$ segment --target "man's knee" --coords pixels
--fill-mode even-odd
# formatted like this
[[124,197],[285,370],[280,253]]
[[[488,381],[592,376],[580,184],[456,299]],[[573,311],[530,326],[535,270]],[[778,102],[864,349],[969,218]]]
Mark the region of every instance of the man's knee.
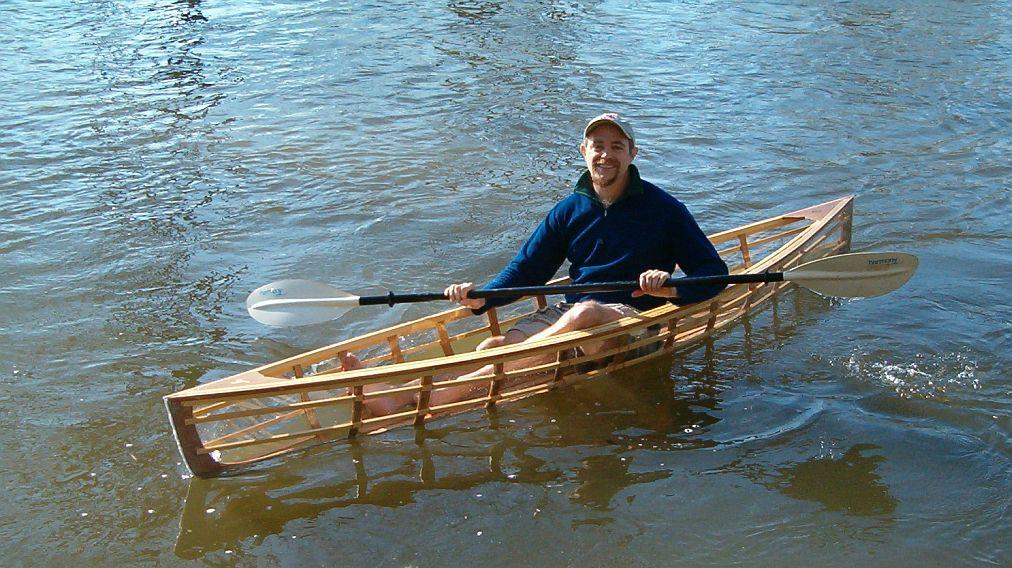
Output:
[[567,328],[572,329],[582,329],[616,320],[622,315],[613,309],[593,301],[585,301],[577,304],[567,311],[563,317],[566,319]]
[[475,349],[477,351],[489,349],[503,345],[507,343],[506,337],[500,335],[491,337],[484,340],[477,345]]
[[509,329],[504,335],[494,336],[487,338],[478,344],[475,349],[477,351],[523,342],[528,337],[523,332],[513,329]]

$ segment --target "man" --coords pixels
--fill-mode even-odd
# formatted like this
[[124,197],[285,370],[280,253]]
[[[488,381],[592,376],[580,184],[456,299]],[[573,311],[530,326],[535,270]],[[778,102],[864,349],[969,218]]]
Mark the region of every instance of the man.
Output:
[[[502,343],[514,343],[603,324],[668,301],[681,305],[705,300],[720,292],[724,286],[669,288],[662,287],[676,265],[688,276],[727,275],[727,267],[685,207],[673,197],[641,178],[632,162],[638,152],[632,128],[616,113],[605,113],[591,120],[586,126],[580,150],[588,169],[577,182],[575,192],[555,206],[505,270],[486,287],[493,288],[542,285],[552,277],[567,258],[572,263],[569,271],[573,284],[638,279],[642,290],[631,292],[584,293],[567,296],[565,304],[552,308],[537,322],[521,322],[506,334]],[[506,304],[508,300],[489,301],[467,298],[472,282],[450,285],[445,291],[448,298],[480,313],[495,305]]]
[[[553,306],[518,321],[505,335],[486,339],[477,349],[529,341],[607,323],[670,302],[680,305],[707,300],[721,291],[725,286],[672,288],[662,287],[677,264],[687,276],[725,275],[727,267],[689,212],[677,199],[641,178],[632,162],[638,151],[631,126],[616,113],[605,113],[588,122],[579,148],[588,168],[578,181],[574,192],[555,206],[510,263],[486,288],[542,285],[552,278],[567,258],[571,262],[569,273],[573,283],[583,283],[638,279],[641,289],[633,292],[596,292],[567,295],[565,303]],[[494,306],[509,303],[509,299],[486,300],[467,298],[467,293],[475,287],[471,282],[450,285],[445,290],[446,297],[480,314]],[[390,413],[414,400],[412,395],[371,400],[368,406],[374,415]],[[430,405],[444,404],[465,398],[483,385],[433,391]],[[508,363],[506,370],[534,365],[540,361],[525,360]],[[582,346],[584,353],[594,353],[606,349],[608,345]],[[359,362],[351,355],[344,360],[345,369],[358,368]],[[487,374],[491,369],[480,369],[470,375]]]

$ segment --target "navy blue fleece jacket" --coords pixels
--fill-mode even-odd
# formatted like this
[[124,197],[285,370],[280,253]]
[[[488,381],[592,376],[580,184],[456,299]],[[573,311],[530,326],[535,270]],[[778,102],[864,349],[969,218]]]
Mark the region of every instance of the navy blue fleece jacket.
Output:
[[[495,288],[542,285],[552,278],[566,259],[571,262],[569,274],[574,284],[638,279],[640,274],[649,269],[673,271],[676,265],[688,276],[724,275],[728,273],[727,267],[685,206],[672,196],[650,183],[642,180],[635,166],[629,165],[630,180],[621,198],[607,208],[596,196],[587,171],[578,181],[574,192],[555,206],[508,265],[486,288]],[[565,300],[570,303],[590,299],[605,303],[623,303],[641,310],[659,306],[670,299],[651,296],[632,297],[629,291],[617,292],[595,292],[567,295]],[[680,305],[706,300],[718,294],[724,285],[701,287],[682,287],[678,289],[679,298],[669,300]],[[479,313],[491,307],[508,303],[508,299],[490,299]]]

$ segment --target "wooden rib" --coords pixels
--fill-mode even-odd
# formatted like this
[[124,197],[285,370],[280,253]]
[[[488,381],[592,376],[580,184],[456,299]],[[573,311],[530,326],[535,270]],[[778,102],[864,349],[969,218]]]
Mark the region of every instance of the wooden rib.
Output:
[[386,337],[391,353],[391,355],[395,363],[400,363],[404,362],[404,358],[400,348],[399,339],[398,335],[394,335]]
[[614,356],[615,362],[620,363],[625,360],[625,356],[629,351],[631,347],[628,347],[630,335],[626,335],[617,339],[620,343],[619,350]]
[[738,234],[739,242],[739,246],[741,250],[744,265],[747,269],[752,263],[750,255],[748,242],[747,239],[747,235],[743,234]]
[[543,295],[538,295],[534,297],[535,303],[535,310],[541,310],[547,308],[547,298]]
[[849,252],[852,239],[852,213],[853,207],[852,204],[842,213],[840,221],[840,241],[844,246],[837,248],[843,252]]
[[454,353],[446,327],[445,323],[441,322],[436,322],[436,327],[437,333],[444,355],[451,355]]
[[680,319],[676,317],[672,317],[668,322],[667,326],[669,334],[665,341],[664,347],[665,349],[670,348],[674,340],[674,329],[676,331],[679,320]]
[[486,404],[486,408],[490,408],[495,405],[495,401],[498,400],[501,384],[505,377],[504,372],[504,363],[496,363],[494,366],[493,377],[489,384],[488,395],[488,401]]
[[755,283],[750,283],[748,286],[748,291],[745,296],[745,300],[742,305],[742,310],[743,314],[747,314],[750,310],[755,291],[761,284]]
[[425,375],[421,381],[421,388],[416,407],[416,413],[414,423],[415,426],[423,426],[425,418],[429,410],[429,403],[431,395],[433,375]]
[[720,302],[716,300],[710,303],[710,316],[707,322],[706,328],[708,332],[713,330],[716,322],[718,310],[720,306]]
[[563,361],[567,358],[570,350],[566,349],[559,349],[556,354],[556,367],[553,379],[556,382],[562,382],[566,367],[563,365]]
[[[310,409],[306,409],[305,412],[306,419],[310,426],[314,428],[320,428],[321,424],[314,410]],[[296,379],[300,379],[304,377],[303,369],[301,364],[297,364],[293,366],[293,374]],[[300,393],[301,400],[305,402],[311,401],[308,393]]]
[[364,387],[361,385],[357,385],[352,388],[353,402],[351,424],[348,435],[351,438],[357,435],[362,425],[362,417],[364,406]]
[[502,335],[502,334],[496,308],[490,308],[486,313],[488,321],[488,329],[492,336],[498,336]]

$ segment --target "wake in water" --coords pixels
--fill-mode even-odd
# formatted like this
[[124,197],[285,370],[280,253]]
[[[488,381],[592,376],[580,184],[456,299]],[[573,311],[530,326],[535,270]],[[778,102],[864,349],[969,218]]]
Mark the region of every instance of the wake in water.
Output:
[[958,397],[963,394],[981,390],[982,384],[978,376],[979,364],[966,352],[937,354],[917,354],[912,361],[893,362],[879,358],[877,353],[853,353],[846,362],[847,375],[860,381],[868,382],[892,389],[901,397],[931,399]]

